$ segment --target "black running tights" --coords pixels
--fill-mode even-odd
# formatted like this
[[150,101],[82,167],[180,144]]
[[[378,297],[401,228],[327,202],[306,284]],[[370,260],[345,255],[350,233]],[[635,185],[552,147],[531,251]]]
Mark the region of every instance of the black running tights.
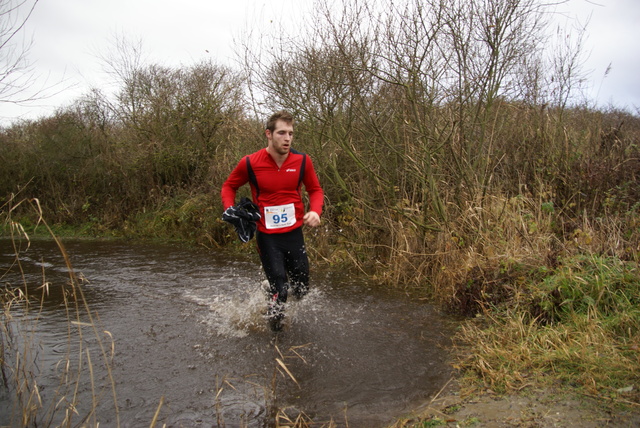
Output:
[[287,282],[295,289],[307,289],[309,281],[309,264],[302,231],[302,226],[290,232],[269,234],[258,232],[256,236],[259,254],[263,268],[270,285],[272,295],[278,294],[278,300],[285,303],[288,295]]

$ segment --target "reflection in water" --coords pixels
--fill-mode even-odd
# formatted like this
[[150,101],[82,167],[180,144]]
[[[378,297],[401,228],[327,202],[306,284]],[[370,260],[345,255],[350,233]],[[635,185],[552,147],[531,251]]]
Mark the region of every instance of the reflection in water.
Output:
[[[269,330],[264,316],[265,300],[263,277],[258,263],[239,260],[221,253],[185,249],[177,246],[121,242],[76,240],[65,244],[75,271],[86,280],[83,289],[91,311],[114,340],[113,374],[122,426],[148,425],[162,400],[158,421],[169,426],[271,426],[275,407],[293,416],[302,411],[317,423],[333,420],[340,425],[380,427],[432,396],[449,379],[450,371],[445,363],[450,324],[431,307],[390,291],[332,272],[312,271],[312,291],[301,301],[290,300],[284,330],[276,335]],[[44,382],[54,382],[57,362],[65,347],[68,325],[62,295],[68,275],[63,259],[51,241],[36,241],[21,260],[25,271],[35,283],[42,283],[43,273],[51,288],[38,329],[44,358]],[[96,418],[104,427],[115,423],[113,405],[104,395]],[[0,241],[0,266],[5,270],[13,258],[10,241]],[[55,386],[42,384],[44,395]],[[18,279],[6,274],[4,284]],[[91,389],[85,384],[82,391],[90,396]]]

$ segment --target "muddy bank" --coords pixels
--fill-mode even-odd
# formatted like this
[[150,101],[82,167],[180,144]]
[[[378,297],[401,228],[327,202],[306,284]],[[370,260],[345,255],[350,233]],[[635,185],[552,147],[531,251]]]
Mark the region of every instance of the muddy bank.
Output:
[[416,409],[413,416],[398,422],[393,428],[421,426],[466,427],[532,427],[539,428],[564,427],[569,428],[636,427],[640,426],[640,405],[637,404],[638,394],[637,387],[627,398],[619,397],[616,402],[608,402],[598,398],[566,392],[546,389],[527,388],[518,393],[500,395],[490,390],[476,391],[464,391],[454,377],[445,386],[431,401]]

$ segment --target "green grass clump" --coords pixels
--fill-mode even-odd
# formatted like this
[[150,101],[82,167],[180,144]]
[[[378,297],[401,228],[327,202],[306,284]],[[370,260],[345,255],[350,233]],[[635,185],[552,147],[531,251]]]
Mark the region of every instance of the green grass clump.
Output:
[[466,358],[460,360],[460,367],[478,376],[484,384],[499,392],[518,390],[535,385],[558,386],[581,389],[587,393],[610,396],[621,390],[640,383],[640,354],[638,350],[640,342],[640,272],[636,263],[622,261],[616,258],[591,255],[576,255],[564,259],[560,265],[539,282],[526,284],[513,300],[499,308],[490,308],[476,321],[463,326],[459,336],[469,347]]
[[579,255],[568,259],[551,275],[534,289],[544,318],[554,323],[573,324],[584,324],[596,323],[615,336],[630,338],[637,337],[640,326],[640,275],[637,264],[624,262],[616,258],[590,255]]

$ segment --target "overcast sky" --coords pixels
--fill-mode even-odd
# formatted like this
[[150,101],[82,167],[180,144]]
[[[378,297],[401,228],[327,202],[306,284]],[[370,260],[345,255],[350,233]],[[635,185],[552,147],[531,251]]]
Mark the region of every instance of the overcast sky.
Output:
[[[210,57],[215,63],[232,64],[234,41],[241,37],[248,26],[258,29],[284,17],[293,22],[300,22],[300,18],[311,10],[313,0],[236,0],[226,1],[204,0],[40,0],[25,29],[34,38],[30,56],[37,69],[41,84],[52,84],[65,80],[58,88],[66,88],[55,96],[24,107],[0,103],[0,123],[7,124],[19,117],[30,119],[50,115],[54,110],[75,100],[92,86],[103,87],[106,81],[102,57],[112,49],[115,36],[125,36],[129,41],[142,40],[144,58],[150,63],[169,65],[190,65]],[[589,54],[585,68],[590,74],[591,98],[603,105],[611,104],[637,112],[640,108],[640,51],[636,42],[640,39],[640,0],[569,0],[557,9],[574,22],[588,23],[585,51]],[[611,68],[605,78],[605,72],[610,64]],[[561,26],[567,24],[560,19]]]

